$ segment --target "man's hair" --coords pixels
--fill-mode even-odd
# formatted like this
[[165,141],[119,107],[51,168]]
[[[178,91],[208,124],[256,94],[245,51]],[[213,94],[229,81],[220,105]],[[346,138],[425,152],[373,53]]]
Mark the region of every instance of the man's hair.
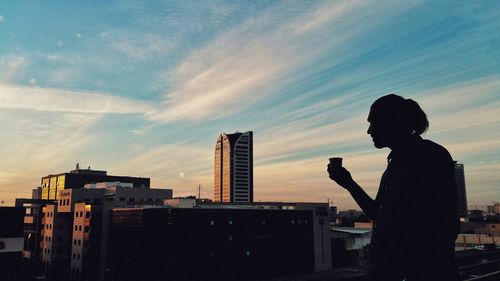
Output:
[[394,122],[408,129],[410,133],[422,135],[429,127],[429,122],[425,113],[421,108],[418,103],[411,99],[406,99],[398,95],[393,94],[389,94],[378,99],[373,103],[370,109],[376,112],[375,114],[380,118]]

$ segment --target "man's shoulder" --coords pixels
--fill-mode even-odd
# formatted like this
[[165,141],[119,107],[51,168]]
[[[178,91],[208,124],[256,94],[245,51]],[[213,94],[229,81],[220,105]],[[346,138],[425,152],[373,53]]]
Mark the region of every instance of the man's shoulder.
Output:
[[440,158],[440,159],[452,161],[452,157],[448,150],[446,148],[439,144],[433,141],[426,139],[422,139],[421,146],[420,144],[421,149],[421,153],[425,155],[426,156],[432,156],[432,158]]

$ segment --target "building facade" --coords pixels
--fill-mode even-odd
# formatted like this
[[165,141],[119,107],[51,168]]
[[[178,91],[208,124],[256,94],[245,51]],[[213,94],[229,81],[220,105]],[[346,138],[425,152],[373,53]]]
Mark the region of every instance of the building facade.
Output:
[[[134,178],[141,180],[130,182],[90,182],[79,188],[64,188],[57,191],[56,200],[26,199],[19,199],[18,203],[26,207],[30,207],[30,212],[24,217],[25,233],[25,249],[22,256],[32,264],[40,261],[40,272],[46,274],[51,280],[103,280],[108,252],[107,248],[111,208],[120,207],[124,208],[142,206],[162,205],[164,200],[172,197],[172,189],[149,189],[149,178]],[[120,177],[128,180],[133,177]],[[39,196],[34,191],[33,196]]]
[[253,132],[249,131],[244,133],[240,133],[228,134],[224,133],[219,136],[216,145],[214,163],[215,170],[214,173],[214,202],[253,202]]
[[25,211],[23,207],[0,207],[0,220],[2,224],[0,227],[0,271],[1,280],[13,280],[20,268],[21,258],[21,253],[23,249],[23,222]]
[[134,280],[190,280],[258,280],[270,277],[314,272],[314,252],[313,217],[311,211],[301,210],[262,209],[206,208],[138,208],[136,209],[113,209],[110,242],[110,267],[113,280],[119,281]]
[[467,202],[466,186],[465,182],[464,165],[459,163],[456,161],[454,161],[455,173],[455,179],[457,187],[458,210],[459,217],[464,218],[466,218],[468,213]]
[[58,200],[58,195],[60,190],[73,188],[72,189],[82,188],[87,184],[102,182],[117,182],[130,183],[137,188],[150,188],[150,179],[148,178],[121,176],[115,176],[107,175],[107,171],[91,170],[90,167],[87,169],[81,169],[78,167],[68,173],[64,173],[42,177],[41,182],[41,199],[48,200]]

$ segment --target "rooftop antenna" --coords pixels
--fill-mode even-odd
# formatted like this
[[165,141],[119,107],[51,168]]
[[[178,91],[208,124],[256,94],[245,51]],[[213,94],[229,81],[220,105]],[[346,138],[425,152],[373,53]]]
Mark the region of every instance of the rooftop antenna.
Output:
[[201,184],[199,184],[198,189],[198,199],[201,199]]
[[79,168],[79,162],[77,162],[76,165],[76,170],[80,169]]

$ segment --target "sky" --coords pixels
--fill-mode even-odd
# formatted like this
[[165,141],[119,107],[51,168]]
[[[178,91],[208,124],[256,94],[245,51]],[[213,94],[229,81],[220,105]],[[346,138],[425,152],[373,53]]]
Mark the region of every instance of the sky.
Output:
[[150,177],[153,188],[173,188],[175,196],[195,195],[200,183],[202,197],[212,197],[215,143],[220,133],[254,131],[254,197],[256,201],[329,201],[341,209],[356,208],[355,202],[345,190],[329,180],[326,169],[329,157],[340,156],[356,181],[372,196],[376,194],[381,175],[385,169],[388,149],[375,149],[366,130],[369,107],[378,97],[391,93],[416,100],[428,115],[431,127],[423,137],[445,146],[456,160],[464,164],[469,204],[489,204],[500,199],[500,6],[498,1],[219,1],[20,1],[0,1],[0,199],[3,205],[12,205],[15,198],[30,197],[42,176],[70,171],[77,165],[108,171],[108,174]]

